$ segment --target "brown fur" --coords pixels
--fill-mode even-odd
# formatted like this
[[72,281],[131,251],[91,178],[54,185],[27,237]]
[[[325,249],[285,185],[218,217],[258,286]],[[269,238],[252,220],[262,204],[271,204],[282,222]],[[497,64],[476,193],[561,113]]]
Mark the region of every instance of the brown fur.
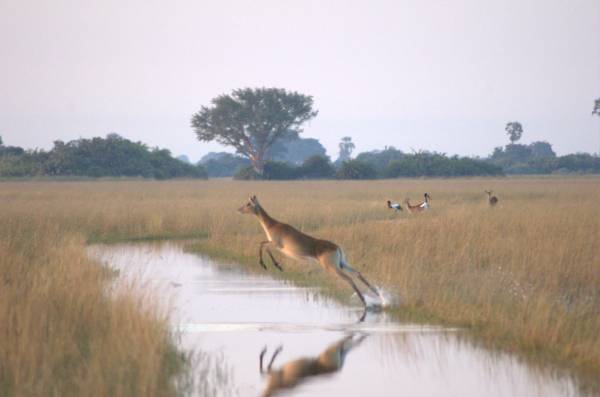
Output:
[[345,357],[350,350],[358,345],[367,337],[363,335],[355,339],[353,335],[349,335],[334,343],[329,346],[320,354],[316,357],[306,357],[290,361],[284,364],[277,370],[272,369],[273,362],[277,356],[281,351],[281,347],[275,351],[267,367],[266,372],[263,368],[263,359],[266,352],[266,348],[261,352],[259,360],[259,367],[261,374],[266,373],[268,376],[267,387],[261,396],[266,397],[274,395],[278,390],[294,388],[299,384],[311,377],[335,372],[340,370],[343,366]]
[[262,207],[254,195],[246,204],[237,210],[242,214],[254,214],[258,219],[267,237],[267,241],[262,242],[259,249],[259,264],[266,269],[263,259],[262,251],[265,247],[274,264],[279,270],[283,270],[269,250],[269,246],[276,248],[285,255],[291,258],[299,260],[316,260],[329,274],[336,274],[347,282],[357,294],[362,303],[366,307],[366,300],[354,281],[346,272],[353,274],[373,292],[381,297],[378,291],[363,277],[361,273],[349,266],[345,259],[342,249],[334,243],[329,241],[315,238],[306,234],[287,224],[278,221],[271,217]]
[[484,192],[488,194],[488,202],[490,206],[495,206],[498,202],[499,201],[497,197],[496,196],[492,196],[493,191],[487,191],[487,190]]
[[430,198],[428,194],[426,192],[424,195],[425,199],[424,201],[416,205],[411,205],[408,197],[405,201],[405,203],[410,213],[419,213],[428,210],[428,207],[425,206],[425,204],[428,204]]

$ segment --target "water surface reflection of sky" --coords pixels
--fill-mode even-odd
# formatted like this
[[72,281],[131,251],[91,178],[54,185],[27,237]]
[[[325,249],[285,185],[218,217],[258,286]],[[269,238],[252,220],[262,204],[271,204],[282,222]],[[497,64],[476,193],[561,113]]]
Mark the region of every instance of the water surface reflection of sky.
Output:
[[[259,396],[278,375],[296,372],[295,383],[274,395],[313,396],[516,396],[576,396],[580,394],[572,379],[538,368],[532,368],[510,355],[485,350],[466,341],[460,330],[416,324],[397,323],[384,313],[369,313],[364,322],[358,323],[361,311],[357,300],[355,307],[345,307],[320,295],[317,290],[300,288],[263,276],[250,275],[215,263],[205,257],[184,252],[181,244],[174,243],[130,244],[90,247],[91,255],[120,270],[123,280],[136,278],[152,285],[173,307],[173,327],[181,333],[181,342],[184,348],[209,354],[228,368],[227,390],[219,390],[222,395]],[[267,364],[273,353],[281,345],[281,351],[273,361],[272,375],[259,373],[259,355],[266,346],[265,360]],[[333,348],[347,337],[362,338],[360,343],[347,350]],[[335,354],[343,356],[331,370],[331,363]]]

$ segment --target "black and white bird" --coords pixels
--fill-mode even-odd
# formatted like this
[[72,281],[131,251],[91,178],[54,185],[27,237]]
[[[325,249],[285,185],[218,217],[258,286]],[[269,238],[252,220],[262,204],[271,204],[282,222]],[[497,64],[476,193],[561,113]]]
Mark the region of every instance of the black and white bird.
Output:
[[400,204],[398,203],[393,203],[389,200],[387,200],[387,202],[388,208],[393,209],[397,212],[403,210]]

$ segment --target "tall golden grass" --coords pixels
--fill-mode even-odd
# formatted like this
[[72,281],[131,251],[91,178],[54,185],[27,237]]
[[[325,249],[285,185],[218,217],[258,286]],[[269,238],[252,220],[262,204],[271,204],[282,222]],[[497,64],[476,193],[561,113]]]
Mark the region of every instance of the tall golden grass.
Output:
[[[256,219],[235,213],[249,195],[256,194],[267,211],[276,218],[313,235],[334,241],[343,247],[350,262],[376,283],[398,294],[402,302],[396,313],[413,312],[472,329],[479,339],[573,368],[587,379],[600,379],[600,177],[530,177],[490,179],[285,182],[185,181],[157,182],[132,181],[4,183],[0,185],[0,216],[14,225],[2,225],[2,241],[17,235],[21,223],[36,231],[42,218],[45,232],[30,232],[41,239],[44,234],[80,236],[75,241],[51,242],[47,248],[24,249],[16,252],[29,252],[28,260],[43,261],[41,252],[53,252],[57,257],[70,258],[74,250],[83,258],[83,237],[89,241],[183,237],[204,237],[201,249],[236,258],[253,270],[262,271],[256,263],[258,244],[264,237]],[[342,299],[348,299],[352,291],[310,264],[300,264],[283,260],[285,272],[280,276],[328,284]],[[385,200],[421,199],[425,191],[432,196],[431,211],[420,215],[396,214],[385,207]],[[500,201],[496,208],[489,208],[484,189],[493,189]],[[32,288],[31,299],[39,294]]]
[[71,205],[67,196],[62,196],[64,202],[45,202],[59,186],[30,190],[23,185],[0,184],[0,396],[130,396],[134,395],[155,396],[175,395],[177,391],[176,379],[185,367],[184,358],[177,350],[170,330],[166,311],[156,309],[156,300],[151,296],[117,288],[109,288],[110,276],[101,266],[88,258],[85,248],[86,235],[80,225],[76,225],[76,218],[64,218],[51,212],[60,205],[66,213]]

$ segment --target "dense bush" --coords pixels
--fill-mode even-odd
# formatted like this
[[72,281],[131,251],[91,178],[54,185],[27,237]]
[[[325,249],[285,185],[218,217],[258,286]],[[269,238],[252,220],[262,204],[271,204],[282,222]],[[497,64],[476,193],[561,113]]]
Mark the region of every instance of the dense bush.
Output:
[[342,163],[341,167],[337,171],[335,176],[339,179],[375,179],[377,176],[377,171],[371,164],[367,163],[355,159],[353,160],[349,160]]
[[276,161],[268,161],[264,167],[264,172],[262,176],[257,173],[252,167],[248,167],[238,170],[234,176],[235,180],[256,180],[260,179],[269,180],[315,179],[324,178],[329,178],[334,176],[335,170],[328,158],[317,155],[306,160],[300,167],[296,167],[288,163]]
[[258,180],[262,179],[261,175],[260,175],[255,171],[253,167],[249,166],[250,167],[241,168],[237,170],[233,177],[236,180]]
[[270,180],[288,180],[295,179],[299,177],[298,167],[295,167],[285,162],[275,161],[267,161],[264,166],[263,179]]
[[200,166],[195,166],[173,158],[168,150],[155,148],[151,150],[145,145],[139,142],[132,142],[115,134],[111,134],[105,138],[80,139],[65,143],[61,141],[54,142],[54,147],[49,151],[22,151],[20,155],[13,152],[0,151],[0,177],[48,176],[119,177],[123,176],[165,179],[181,177],[202,178],[207,178],[205,170]]
[[242,169],[250,166],[250,161],[246,158],[226,152],[218,152],[220,153],[211,152],[206,155],[200,160],[200,164],[205,168],[209,177],[227,177],[232,176]]
[[23,151],[21,155],[5,154],[0,154],[0,177],[24,177],[29,176],[44,175],[45,168],[45,162],[48,158],[48,153],[44,152],[36,151],[27,152]]
[[379,174],[383,174],[384,169],[386,168],[391,161],[397,161],[401,160],[406,155],[400,150],[396,149],[392,146],[386,148],[383,150],[375,150],[373,151],[360,153],[355,159],[370,164],[375,168]]
[[330,178],[335,175],[335,169],[328,158],[324,156],[319,155],[315,155],[305,160],[299,170],[299,173],[302,178],[311,179],[319,179]]
[[561,172],[565,171],[570,172],[595,173],[600,173],[600,157],[595,157],[588,154],[583,154],[572,154],[563,156],[558,158],[556,171]]
[[516,144],[507,144],[504,148],[500,147],[495,148],[493,153],[488,160],[491,163],[501,167],[506,174],[539,174],[562,173],[600,173],[600,158],[587,154],[573,154],[557,157],[549,143],[545,142],[534,142],[528,145]]
[[450,157],[441,154],[433,153],[417,153],[419,154],[406,155],[400,160],[390,162],[383,172],[383,176],[389,178],[427,176],[434,177],[438,176],[445,177],[474,176],[495,176],[503,174],[502,169],[498,166],[478,160],[469,158],[456,156]]

